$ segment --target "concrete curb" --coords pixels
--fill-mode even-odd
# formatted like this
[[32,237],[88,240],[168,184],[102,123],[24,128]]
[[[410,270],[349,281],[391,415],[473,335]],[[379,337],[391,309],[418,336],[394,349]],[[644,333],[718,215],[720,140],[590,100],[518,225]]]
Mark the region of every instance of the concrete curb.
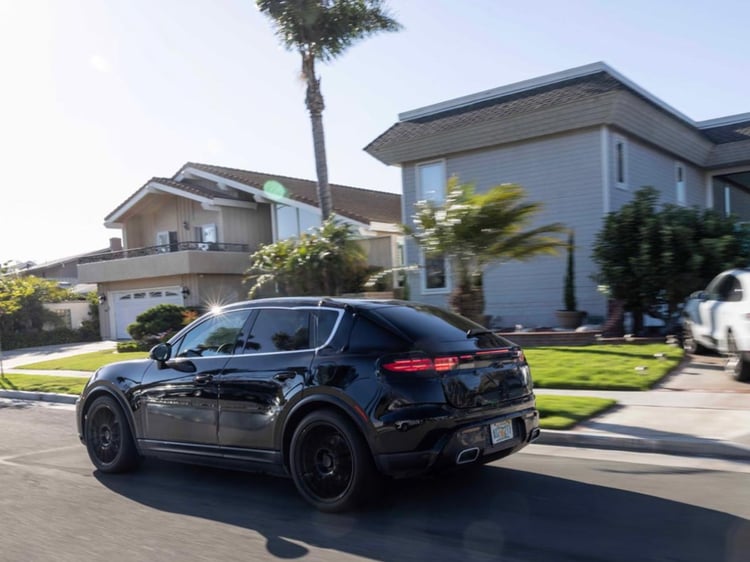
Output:
[[540,437],[534,442],[538,444],[609,449],[688,456],[695,456],[750,461],[750,447],[728,441],[691,437],[677,439],[673,438],[658,439],[613,435],[605,435],[575,431],[542,430]]
[[11,390],[0,390],[0,398],[50,402],[54,403],[75,404],[75,403],[79,395],[75,395],[41,392],[23,391]]

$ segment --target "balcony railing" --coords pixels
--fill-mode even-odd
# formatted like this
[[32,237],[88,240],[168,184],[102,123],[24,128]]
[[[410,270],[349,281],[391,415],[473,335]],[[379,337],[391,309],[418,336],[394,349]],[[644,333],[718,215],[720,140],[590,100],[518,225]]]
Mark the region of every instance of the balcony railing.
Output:
[[169,244],[105,252],[80,258],[78,264],[93,263],[112,260],[123,259],[146,256],[172,252],[189,251],[224,251],[249,253],[249,245],[245,244],[232,243],[194,242],[179,242]]

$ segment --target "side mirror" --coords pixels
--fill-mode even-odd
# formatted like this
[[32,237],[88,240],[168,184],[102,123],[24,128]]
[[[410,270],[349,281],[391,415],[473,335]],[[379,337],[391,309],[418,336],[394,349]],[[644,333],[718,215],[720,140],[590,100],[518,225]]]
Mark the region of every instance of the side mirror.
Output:
[[155,346],[150,350],[149,357],[154,360],[163,365],[171,356],[172,349],[170,344],[166,343],[160,343]]

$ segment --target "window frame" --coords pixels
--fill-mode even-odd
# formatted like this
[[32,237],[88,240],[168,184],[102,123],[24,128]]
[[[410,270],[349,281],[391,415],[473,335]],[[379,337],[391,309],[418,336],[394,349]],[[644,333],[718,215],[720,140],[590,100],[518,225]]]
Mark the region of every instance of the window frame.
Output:
[[[308,337],[311,347],[302,349],[288,350],[279,350],[260,352],[256,352],[248,351],[245,346],[234,355],[237,356],[262,356],[283,353],[307,353],[314,352],[326,347],[331,342],[338,330],[342,320],[344,311],[336,308],[309,306],[286,307],[272,306],[265,306],[252,309],[253,313],[249,321],[246,325],[245,334],[245,339],[248,340],[262,311],[276,310],[293,311],[306,311],[308,314],[308,323],[312,330]],[[330,333],[326,339],[321,345],[313,346],[318,338],[317,330],[318,328],[318,323],[314,321],[314,313],[319,311],[334,312],[337,316]]]
[[613,151],[615,184],[618,189],[628,190],[628,145],[625,137],[621,135],[613,135]]
[[[444,272],[445,283],[443,287],[437,287],[429,288],[427,285],[428,276],[427,271],[427,258],[424,253],[425,252],[420,251],[420,276],[421,292],[426,295],[433,294],[445,294],[450,293],[452,286],[450,264],[448,256],[443,255]],[[429,259],[440,259],[435,257]]]
[[685,164],[677,160],[675,163],[675,194],[677,205],[683,206],[687,206],[687,194],[686,171]]
[[[447,180],[446,159],[438,159],[417,163],[415,166],[415,174],[416,196],[417,201],[431,201],[437,204],[441,204],[445,201],[447,193]],[[433,166],[441,166],[442,176],[442,197],[438,200],[425,197],[423,190],[423,180],[421,170]]]

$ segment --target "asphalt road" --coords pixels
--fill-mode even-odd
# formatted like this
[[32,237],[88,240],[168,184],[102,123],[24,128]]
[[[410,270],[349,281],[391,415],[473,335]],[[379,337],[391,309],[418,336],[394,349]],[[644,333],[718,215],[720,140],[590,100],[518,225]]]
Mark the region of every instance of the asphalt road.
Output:
[[356,514],[326,515],[312,510],[298,496],[290,480],[148,460],[137,473],[116,476],[96,474],[75,434],[73,407],[0,399],[0,561],[95,561],[304,560],[471,561],[478,560],[539,561],[750,561],[750,466],[727,461],[531,446],[526,452],[464,475],[403,481],[393,484],[376,506]]

